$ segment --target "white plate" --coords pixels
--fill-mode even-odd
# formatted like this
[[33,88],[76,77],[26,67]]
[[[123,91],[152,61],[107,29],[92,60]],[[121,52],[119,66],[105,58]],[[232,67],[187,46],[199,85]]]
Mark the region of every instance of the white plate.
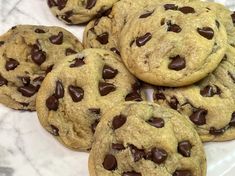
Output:
[[[71,151],[62,146],[40,126],[35,113],[15,111],[0,105],[0,176],[89,176],[87,164],[88,154]],[[46,0],[0,0],[0,35],[6,31],[11,27],[17,24],[28,24],[55,25],[63,27],[75,34],[82,41],[83,27],[67,26],[58,21],[50,12],[46,4]],[[205,145],[208,163],[208,176],[235,176],[235,141],[230,142],[216,143],[209,143]],[[235,0],[216,0],[228,6],[232,9],[235,9]]]

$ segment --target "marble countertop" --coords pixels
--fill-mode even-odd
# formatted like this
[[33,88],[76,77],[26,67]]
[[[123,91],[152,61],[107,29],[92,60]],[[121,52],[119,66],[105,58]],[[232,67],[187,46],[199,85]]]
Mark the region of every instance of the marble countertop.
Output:
[[[62,146],[40,126],[35,112],[21,112],[12,110],[0,105],[0,176],[88,176],[88,168],[87,166],[88,154],[72,151]],[[59,21],[50,13],[45,0],[0,0],[0,34],[4,33],[11,27],[17,24],[54,25],[63,27],[72,32],[81,40],[84,27],[72,26],[67,26]],[[230,142],[218,143],[209,143],[205,145],[208,163],[208,176],[235,176],[235,141]],[[235,4],[234,0],[216,0],[234,9],[235,9]]]

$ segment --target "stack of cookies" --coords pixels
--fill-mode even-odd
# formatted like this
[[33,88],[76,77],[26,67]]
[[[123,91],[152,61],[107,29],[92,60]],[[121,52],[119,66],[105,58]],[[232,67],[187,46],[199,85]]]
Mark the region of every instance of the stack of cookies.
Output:
[[[90,152],[89,163],[89,171],[91,176],[206,176],[206,156],[201,142],[235,140],[235,13],[219,4],[194,0],[182,0],[178,1],[170,0],[89,0],[85,2],[76,0],[48,0],[48,4],[55,16],[68,24],[82,24],[89,22],[86,26],[84,34],[83,44],[72,34],[64,29],[56,27],[22,25],[16,26],[0,37],[0,102],[13,109],[36,111],[42,126],[62,144],[73,150]],[[146,85],[153,90],[153,94],[146,95]]]

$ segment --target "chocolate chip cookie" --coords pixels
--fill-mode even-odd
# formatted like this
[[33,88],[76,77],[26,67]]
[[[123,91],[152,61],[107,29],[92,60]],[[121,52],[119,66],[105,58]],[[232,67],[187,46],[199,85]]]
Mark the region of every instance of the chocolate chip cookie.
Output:
[[209,141],[223,141],[235,139],[235,95],[234,97],[235,89],[234,79],[235,71],[235,49],[230,46],[226,53],[225,57],[217,69],[211,74],[206,78],[200,82],[194,85],[183,88],[156,88],[154,95],[155,102],[166,106],[176,110],[182,114],[186,115],[195,127],[201,138],[204,142]]
[[89,159],[89,170],[91,176],[152,176],[156,175],[167,176],[206,176],[206,160],[204,150],[200,139],[197,133],[190,124],[187,119],[175,111],[149,103],[136,103],[132,102],[119,105],[112,109],[103,116],[95,134],[95,141],[93,145]]
[[209,11],[205,6],[203,2],[182,3],[178,2],[174,4],[164,4],[155,6],[151,6],[138,13],[127,23],[122,31],[120,40],[121,54],[123,60],[128,69],[141,80],[154,85],[175,87],[188,85],[198,81],[205,77],[216,68],[222,59],[225,53],[227,45],[227,34],[223,25],[218,19],[216,15],[213,11]]
[[90,149],[93,139],[93,135],[102,115],[109,108],[113,106],[119,106],[120,102],[131,101],[143,101],[139,91],[140,85],[135,78],[131,75],[120,61],[118,56],[109,51],[98,49],[87,49],[76,55],[71,56],[62,61],[45,79],[38,94],[37,101],[37,110],[39,119],[43,127],[56,137],[61,143],[70,148],[77,150],[85,151]]
[[19,25],[21,26],[16,26],[0,37],[0,103],[5,104],[5,105],[14,109],[27,110],[35,111],[35,100],[38,90],[40,87],[41,83],[48,72],[50,72],[54,65],[60,60],[67,55],[73,54],[83,49],[82,45],[74,35],[62,28],[58,27],[32,26],[28,25]]
[[49,6],[53,14],[59,19],[68,24],[79,24],[87,22],[96,17],[102,16],[105,13],[112,7],[114,3],[118,1],[118,0],[68,0],[47,0]]

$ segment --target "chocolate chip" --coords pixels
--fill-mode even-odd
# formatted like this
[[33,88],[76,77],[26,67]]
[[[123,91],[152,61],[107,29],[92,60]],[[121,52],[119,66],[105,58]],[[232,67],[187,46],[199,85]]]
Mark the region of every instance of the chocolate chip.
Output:
[[30,77],[28,76],[23,76],[25,77],[20,77],[21,81],[22,81],[23,85],[29,85],[30,83]]
[[175,97],[171,97],[169,104],[169,105],[172,109],[177,110],[178,108],[179,102],[177,98]]
[[46,72],[46,74],[50,73],[52,70],[54,66],[55,65],[51,65],[49,66],[48,66],[45,72]]
[[72,61],[74,62],[70,65],[70,68],[79,67],[80,67],[85,64],[84,59],[85,58],[76,58]]
[[117,161],[115,157],[116,156],[110,155],[112,154],[107,154],[104,159],[103,163],[103,167],[107,170],[111,171],[116,169],[117,167]]
[[18,89],[17,89],[22,95],[26,97],[30,97],[34,95],[38,90],[37,88],[30,84],[31,85],[29,85],[18,87]]
[[187,6],[185,6],[178,9],[178,10],[185,14],[194,13],[195,13],[195,12],[194,8]]
[[229,75],[233,82],[234,84],[235,82],[235,77],[232,73],[228,71],[228,75]]
[[31,57],[34,62],[38,65],[40,66],[44,61],[45,63],[46,57],[46,52],[43,51],[39,49],[38,44],[37,46],[36,44],[32,46],[31,53]]
[[0,47],[6,43],[4,41],[0,41]]
[[92,9],[96,4],[97,0],[87,0],[86,9]]
[[176,24],[171,24],[173,23],[169,22],[167,23],[168,27],[167,31],[170,32],[180,33],[182,31],[181,27]]
[[192,146],[190,142],[188,141],[181,141],[183,142],[179,142],[178,145],[178,152],[184,156],[185,157],[190,157],[191,153]]
[[112,143],[112,148],[113,150],[117,150],[120,151],[125,149],[125,146],[123,144],[115,143],[117,144]]
[[79,102],[83,99],[84,95],[84,90],[80,87],[78,87],[70,85],[68,88],[69,93],[71,97],[74,102]]
[[174,4],[165,4],[164,6],[165,10],[177,10],[178,8],[179,7]]
[[95,133],[97,125],[98,125],[99,121],[100,120],[95,120],[95,122],[91,125],[91,129],[93,133]]
[[197,28],[198,33],[202,36],[208,39],[209,40],[211,40],[214,36],[214,30],[212,28],[208,27],[204,27],[202,28]]
[[219,21],[215,20],[217,28],[219,29],[220,28],[220,24]]
[[234,24],[235,26],[235,13],[234,11],[232,15],[231,13],[231,17]]
[[4,77],[0,75],[0,87],[4,85],[7,85],[8,83],[8,82]]
[[63,33],[61,32],[59,32],[58,35],[53,35],[50,37],[49,38],[50,42],[53,44],[57,45],[61,45],[63,42]]
[[57,6],[57,3],[53,0],[48,0],[47,2],[49,7],[51,8],[52,7]]
[[221,135],[225,132],[225,128],[219,129],[214,128],[216,127],[211,127],[209,131],[210,134],[217,136],[217,135]]
[[155,99],[158,100],[165,100],[166,98],[164,94],[162,93],[156,93],[155,95]]
[[66,5],[67,4],[67,0],[57,0],[57,5],[59,10],[62,10]]
[[73,16],[74,14],[72,10],[65,12],[64,15],[60,16],[62,17],[60,18],[68,23],[72,23],[72,22],[69,18]]
[[112,79],[118,74],[118,70],[117,69],[113,69],[113,68],[107,65],[104,65],[103,69],[102,74],[103,79]]
[[74,50],[70,48],[67,48],[65,52],[66,57],[67,56],[75,54],[76,54],[78,53]]
[[57,81],[56,84],[55,92],[55,96],[58,100],[59,99],[64,97],[64,89],[63,85],[61,81]]
[[50,133],[55,136],[59,136],[59,129],[53,125],[50,125],[51,129]]
[[100,82],[99,83],[99,91],[101,96],[105,96],[112,92],[116,90],[116,86],[110,83]]
[[191,114],[189,118],[190,118],[191,121],[195,124],[199,126],[202,125],[206,124],[206,116],[208,112],[207,110],[203,109],[199,109],[197,110]]
[[57,110],[59,106],[59,102],[57,98],[53,95],[49,97],[48,98],[46,101],[46,105],[49,110],[57,111],[55,110]]
[[190,170],[176,170],[173,174],[173,176],[193,176]]
[[17,28],[17,26],[14,26],[10,29],[13,30]]
[[150,11],[143,13],[145,14],[140,15],[139,19],[140,18],[146,18],[152,15],[154,11],[152,11],[148,12]]
[[112,128],[115,130],[121,127],[126,123],[127,117],[123,115],[117,115],[119,116],[115,116],[113,119],[112,124]]
[[149,33],[147,33],[144,35],[137,38],[136,39],[136,45],[139,47],[144,46],[150,39],[151,41],[152,35],[152,34],[148,32]]
[[235,112],[233,112],[232,115],[231,120],[229,124],[231,126],[235,127]]
[[217,95],[221,94],[221,90],[216,86],[216,91],[213,87],[209,85],[204,88],[200,90],[200,94],[204,97],[212,97],[217,94],[219,94]]
[[131,152],[134,159],[134,162],[137,162],[142,159],[145,155],[145,153],[143,149],[139,149],[135,146],[131,144],[130,147]]
[[135,91],[130,93],[125,97],[125,101],[135,101],[140,102],[138,101],[143,101],[143,100],[140,95],[137,91]]
[[179,71],[185,68],[186,67],[186,63],[185,58],[178,55],[174,57],[169,58],[172,60],[170,64],[169,63],[168,68],[172,70]]
[[161,164],[162,163],[166,160],[168,155],[166,151],[163,149],[154,148],[151,150],[152,156],[152,161],[157,164]]
[[96,37],[96,40],[100,42],[100,44],[104,45],[108,43],[109,35],[109,33],[107,32],[105,32],[101,34]]
[[13,70],[20,64],[17,60],[10,58],[7,62],[6,60],[5,69],[8,71]]
[[160,128],[164,127],[165,123],[163,119],[161,118],[153,117],[151,118],[146,122],[152,126],[157,127],[155,128]]
[[111,51],[120,56],[120,53],[118,49],[114,47],[110,49]]
[[36,77],[33,81],[33,83],[32,83],[35,88],[36,86],[36,88],[38,91],[40,87],[42,82],[44,79],[44,77],[42,76],[38,76],[40,77]]
[[141,173],[138,173],[134,171],[129,171],[131,172],[125,172],[121,175],[124,176],[142,176]]
[[39,34],[44,33],[46,32],[42,29],[37,28],[36,30],[35,28],[35,33],[41,33]]
[[100,115],[101,111],[99,108],[90,108],[89,110],[90,112],[95,114]]

